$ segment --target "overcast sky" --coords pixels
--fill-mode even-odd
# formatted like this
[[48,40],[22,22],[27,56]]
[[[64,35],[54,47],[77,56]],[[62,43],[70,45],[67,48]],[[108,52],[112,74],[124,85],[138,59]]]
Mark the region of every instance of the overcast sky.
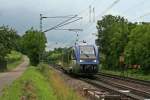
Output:
[[[90,44],[94,44],[95,38],[95,36],[91,34],[96,32],[95,23],[89,23],[89,5],[92,5],[92,9],[94,6],[95,10],[95,14],[96,20],[101,19],[102,15],[110,14],[123,16],[129,20],[130,21],[139,21],[137,22],[144,21],[149,22],[150,20],[150,1],[148,0],[0,0],[0,24],[3,25],[8,25],[11,27],[15,28],[20,35],[24,34],[26,30],[32,27],[32,25],[35,29],[39,29],[39,14],[42,13],[44,17],[45,16],[62,16],[79,14],[79,16],[83,17],[83,19],[75,23],[62,27],[63,28],[79,28],[83,29],[83,31],[79,33],[79,39],[81,40],[85,40]],[[53,30],[46,33],[48,43],[47,45],[49,49],[52,49],[56,47],[62,47],[72,45],[76,39],[76,34],[75,32],[67,31],[57,31]],[[47,29],[57,24],[66,19],[45,19],[43,22],[43,30]],[[118,1],[118,3],[114,5],[114,6],[106,11],[114,1]],[[148,15],[144,17],[139,17],[144,15]]]

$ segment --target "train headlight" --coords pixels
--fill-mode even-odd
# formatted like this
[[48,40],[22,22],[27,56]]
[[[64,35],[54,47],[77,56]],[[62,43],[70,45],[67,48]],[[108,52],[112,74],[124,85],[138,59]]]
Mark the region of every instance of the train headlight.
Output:
[[80,62],[84,62],[84,60],[80,60]]
[[96,62],[96,60],[93,60],[93,62]]

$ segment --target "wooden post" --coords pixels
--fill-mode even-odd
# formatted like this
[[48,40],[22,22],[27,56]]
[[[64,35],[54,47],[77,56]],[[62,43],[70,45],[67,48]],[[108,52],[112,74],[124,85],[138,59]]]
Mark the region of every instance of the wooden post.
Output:
[[125,70],[124,61],[124,54],[122,53],[119,58],[120,66],[122,73],[120,74],[123,74],[124,77],[124,68]]

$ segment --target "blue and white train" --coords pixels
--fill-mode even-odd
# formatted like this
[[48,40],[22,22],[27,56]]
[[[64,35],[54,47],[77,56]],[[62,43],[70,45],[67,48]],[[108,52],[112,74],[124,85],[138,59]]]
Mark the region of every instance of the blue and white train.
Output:
[[65,60],[61,61],[64,63],[62,63],[63,69],[69,73],[72,73],[80,75],[87,75],[87,76],[96,74],[98,72],[99,68],[98,66],[99,62],[99,55],[97,47],[93,45],[89,45],[85,44],[87,45],[83,44],[85,45],[76,45],[70,48],[64,52],[63,59]]

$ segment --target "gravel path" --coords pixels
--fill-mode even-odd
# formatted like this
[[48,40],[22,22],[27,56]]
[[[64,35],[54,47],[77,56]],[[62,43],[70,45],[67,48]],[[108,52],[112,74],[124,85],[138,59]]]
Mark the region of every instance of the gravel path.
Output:
[[19,65],[17,66],[19,67],[17,67],[11,71],[9,72],[0,73],[0,96],[2,93],[2,91],[4,87],[9,85],[15,80],[22,75],[22,74],[26,69],[29,63],[29,59],[25,56],[22,58],[24,59],[22,63]]

